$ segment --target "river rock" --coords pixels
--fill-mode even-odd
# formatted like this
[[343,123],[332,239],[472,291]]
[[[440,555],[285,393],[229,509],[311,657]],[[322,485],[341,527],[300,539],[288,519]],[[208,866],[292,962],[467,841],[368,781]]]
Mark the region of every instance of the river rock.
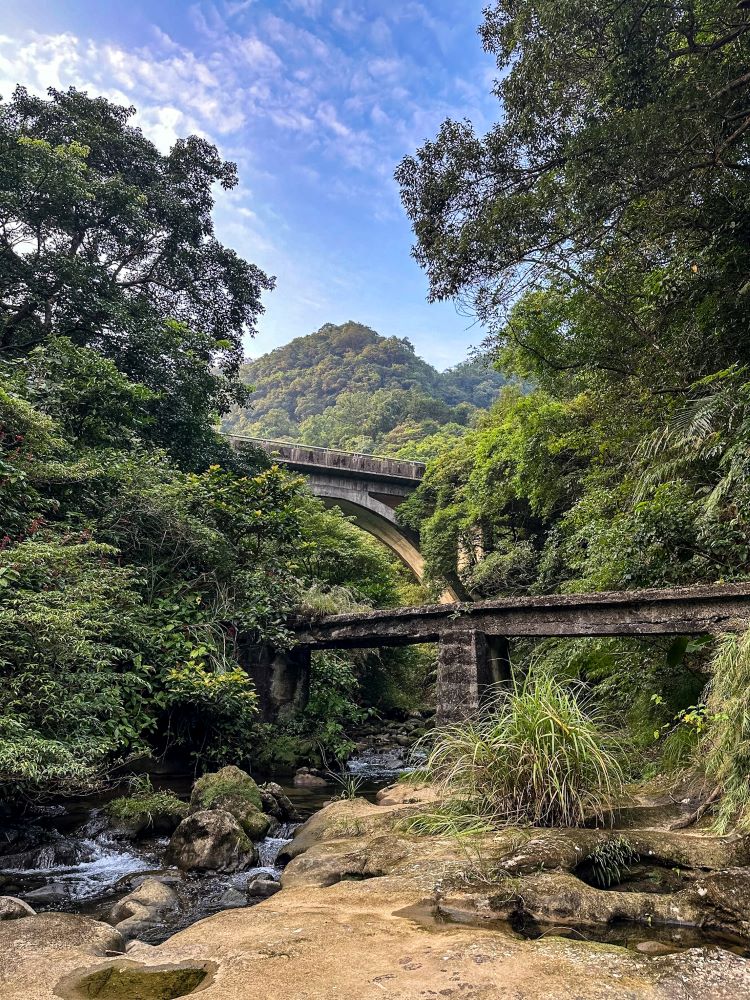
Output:
[[49,905],[67,903],[70,898],[70,889],[65,883],[57,882],[52,882],[47,885],[43,886],[31,891],[24,893],[26,900],[37,905]]
[[165,916],[176,911],[179,906],[177,894],[171,887],[156,879],[148,878],[132,892],[115,904],[110,911],[107,920],[127,939],[137,937],[155,924],[161,923]]
[[281,884],[276,878],[269,874],[261,873],[250,878],[247,885],[247,895],[251,898],[267,898],[281,890]]
[[257,862],[257,852],[249,838],[233,815],[225,810],[214,809],[195,812],[183,820],[171,838],[167,851],[168,860],[184,870],[195,870],[231,872],[250,867]]
[[262,798],[264,812],[283,822],[300,822],[302,818],[279,784],[272,782],[267,782],[259,787]]
[[15,897],[9,896],[0,896],[0,921],[13,920],[29,916],[36,916],[36,911],[27,903]]
[[219,899],[218,902],[221,907],[226,909],[231,908],[235,908],[247,906],[247,895],[232,887],[226,890]]
[[635,946],[635,950],[643,954],[654,956],[666,955],[673,953],[679,949],[674,946],[667,943],[656,940],[645,940],[638,942]]
[[192,791],[189,809],[190,814],[206,810],[224,810],[233,816],[251,840],[261,840],[266,836],[272,821],[263,811],[263,801],[260,789],[250,775],[236,766],[230,765],[215,772],[204,775],[195,784]]
[[293,782],[296,787],[325,787],[328,783],[325,778],[322,778],[305,770],[296,772]]

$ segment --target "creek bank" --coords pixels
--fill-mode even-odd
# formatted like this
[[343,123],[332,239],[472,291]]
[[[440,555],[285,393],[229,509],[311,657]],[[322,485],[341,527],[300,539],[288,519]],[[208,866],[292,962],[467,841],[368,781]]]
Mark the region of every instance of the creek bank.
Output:
[[[534,873],[520,874],[531,857],[544,851],[555,831],[504,830],[482,839],[469,849],[446,837],[417,837],[403,830],[403,821],[427,805],[430,789],[400,793],[403,803],[378,806],[362,800],[342,800],[325,807],[300,828],[287,850],[290,859],[282,875],[283,890],[255,907],[225,910],[178,933],[156,947],[134,941],[127,956],[141,971],[180,966],[215,969],[204,1000],[245,1000],[262,986],[263,1000],[328,1000],[332,997],[355,997],[359,1000],[413,1000],[417,997],[446,997],[464,1000],[543,1000],[671,1000],[688,992],[718,1000],[733,1000],[750,992],[749,962],[727,949],[705,946],[662,955],[652,943],[644,952],[557,935],[528,940],[505,922],[442,922],[435,911],[451,899],[480,900],[495,896],[504,878],[522,882]],[[53,1000],[56,985],[74,975],[106,974],[114,959],[94,954],[87,940],[70,947],[59,941],[59,955],[34,945],[31,928],[37,917],[0,924],[0,993],[4,1000]],[[715,859],[739,858],[739,847],[726,840],[711,847]],[[556,857],[571,857],[569,847],[576,837],[611,836],[615,831],[576,831]],[[641,831],[643,845],[656,844],[659,830]],[[670,850],[696,835],[685,833],[670,842]],[[696,854],[702,848],[683,846],[684,854]],[[27,926],[13,937],[6,930]],[[579,840],[581,850],[594,841]]]
[[[329,779],[318,787],[293,787],[269,781],[259,785],[237,768],[227,768],[189,784],[171,781],[159,791],[150,787],[124,799],[92,800],[34,807],[22,822],[0,824],[0,838],[6,853],[0,855],[0,896],[15,897],[38,912],[73,912],[116,923],[126,919],[125,934],[153,945],[195,921],[226,908],[253,905],[279,891],[281,870],[277,856],[290,839],[296,826],[342,790]],[[219,806],[243,827],[240,840],[250,832],[251,847],[240,860],[230,836],[225,844],[226,856],[203,848],[200,859],[197,855],[197,840],[189,848],[185,828],[176,840],[175,832],[186,817],[189,821],[207,805]],[[118,904],[137,892],[147,878],[169,886],[177,896],[177,905],[146,914],[137,909],[129,916],[111,916]],[[371,797],[391,776],[391,760],[383,776],[377,772],[377,762],[366,756],[369,777],[361,789]]]

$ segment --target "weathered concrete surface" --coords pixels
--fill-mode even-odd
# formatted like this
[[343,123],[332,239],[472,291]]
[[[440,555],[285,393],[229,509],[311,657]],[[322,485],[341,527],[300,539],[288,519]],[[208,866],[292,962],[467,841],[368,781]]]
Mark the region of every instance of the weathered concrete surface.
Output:
[[268,722],[289,720],[302,711],[307,703],[309,695],[310,671],[310,648],[303,646],[298,646],[290,650],[278,651],[267,645],[241,640],[239,648],[240,663],[252,679],[256,690],[261,719]]
[[405,483],[413,490],[422,479],[426,464],[415,461],[383,457],[366,454],[266,439],[230,435],[229,440],[233,447],[241,449],[244,441],[253,447],[262,449],[281,464],[309,475],[326,469],[346,477],[370,480],[374,482],[394,484]]
[[[229,436],[230,445],[239,450],[248,446],[262,449],[280,464],[305,475],[312,493],[322,499],[326,506],[337,506],[359,526],[391,549],[412,571],[419,581],[424,577],[424,561],[419,549],[419,535],[397,523],[395,510],[419,486],[426,467],[423,463],[270,440]],[[467,597],[457,579],[447,589],[443,597],[447,603]]]
[[[394,822],[419,806],[378,807],[360,800],[337,802],[313,818],[297,839],[308,845],[285,870],[283,890],[256,907],[226,911],[182,931],[158,947],[137,944],[128,951],[128,959],[152,968],[185,963],[216,963],[215,978],[198,995],[204,1000],[374,1000],[415,1000],[446,997],[450,1000],[679,1000],[688,997],[734,1000],[750,992],[748,961],[726,952],[704,949],[653,958],[616,947],[550,937],[536,941],[523,940],[504,929],[435,923],[430,916],[436,893],[452,879],[463,885],[483,858],[448,839],[411,837],[394,830]],[[0,937],[0,995],[3,1000],[53,1000],[57,983],[74,969],[92,971],[110,960],[95,955],[90,938],[55,939],[52,952],[44,938],[36,945],[30,930]],[[506,830],[487,843],[488,856],[513,854],[518,841],[531,839],[534,832]],[[6,928],[33,926],[40,918],[8,922]]]
[[310,648],[349,648],[436,642],[445,634],[457,631],[475,631],[491,636],[515,637],[685,635],[744,631],[750,623],[750,583],[666,589],[557,595],[496,599],[480,602],[431,605],[328,616],[314,622],[299,620],[290,622],[299,643]]

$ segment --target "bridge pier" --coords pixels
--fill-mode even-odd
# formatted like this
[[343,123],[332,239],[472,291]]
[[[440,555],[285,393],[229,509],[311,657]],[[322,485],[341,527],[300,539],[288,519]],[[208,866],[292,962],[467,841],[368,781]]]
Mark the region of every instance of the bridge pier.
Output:
[[447,631],[440,636],[438,651],[437,682],[437,706],[436,717],[439,724],[461,721],[475,713],[494,686],[510,678],[510,666],[508,654],[508,641],[505,637],[492,635],[476,630],[458,627]]
[[240,659],[243,667],[253,681],[258,698],[259,714],[263,722],[275,722],[291,719],[303,710],[308,701],[311,663],[311,651],[309,646],[300,645],[282,652],[264,644],[248,643],[242,647]]

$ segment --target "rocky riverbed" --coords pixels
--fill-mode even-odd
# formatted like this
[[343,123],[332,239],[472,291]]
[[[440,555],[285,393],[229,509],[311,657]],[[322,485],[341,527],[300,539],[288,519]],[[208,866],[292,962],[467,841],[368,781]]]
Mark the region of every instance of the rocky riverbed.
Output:
[[[273,814],[264,819],[253,810],[255,826],[249,824],[251,816],[240,813],[254,846],[246,845],[246,855],[233,864],[231,858],[217,858],[215,843],[206,864],[197,855],[178,865],[169,842],[188,808],[192,784],[183,780],[170,783],[185,799],[184,813],[148,815],[141,830],[131,821],[123,826],[107,815],[107,802],[93,800],[33,808],[20,820],[0,820],[0,896],[18,897],[37,912],[70,912],[106,921],[119,914],[134,929],[136,920],[123,914],[132,896],[134,908],[142,907],[144,896],[154,897],[151,918],[138,926],[138,939],[154,944],[196,921],[224,909],[254,904],[278,887],[281,871],[277,856],[291,839],[297,826],[343,790],[331,774],[304,767],[286,785],[271,784],[287,804],[280,811],[267,799],[266,806]],[[384,746],[382,740],[365,734],[349,763],[349,775],[356,781],[358,793],[373,799],[378,789],[408,768],[408,752],[401,746]],[[198,842],[200,832],[192,819],[182,841]],[[226,818],[230,852],[234,852],[239,833]]]
[[[170,998],[198,991],[208,1000],[370,998],[452,997],[456,1000],[647,998],[738,998],[750,994],[750,878],[748,844],[744,838],[715,838],[701,830],[669,831],[658,825],[658,811],[640,807],[622,818],[622,828],[563,830],[508,829],[468,841],[414,835],[405,828],[411,814],[434,808],[434,791],[401,783],[379,794],[379,805],[362,799],[337,801],[314,814],[280,850],[282,890],[255,906],[229,909],[187,927],[157,946],[137,939],[129,941],[114,927],[85,917],[62,914],[28,915],[0,923],[0,995],[5,1000],[49,1000],[53,997]],[[682,873],[669,885],[645,892],[642,871],[631,885],[593,886],[586,864],[600,846],[626,836],[646,867]],[[519,925],[520,916],[536,925],[536,939]],[[599,930],[615,927],[616,937],[600,942]]]

